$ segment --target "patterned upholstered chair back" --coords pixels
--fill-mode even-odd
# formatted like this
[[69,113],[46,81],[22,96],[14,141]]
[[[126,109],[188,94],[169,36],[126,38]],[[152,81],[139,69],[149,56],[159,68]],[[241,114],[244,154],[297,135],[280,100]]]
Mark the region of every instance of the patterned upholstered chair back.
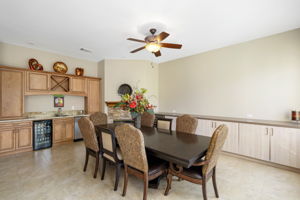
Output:
[[119,126],[117,126],[115,131],[118,142],[120,146],[124,161],[125,164],[141,171],[148,173],[148,165],[145,148],[144,142],[144,138],[140,130],[136,128],[129,124],[123,124]]
[[177,117],[176,122],[176,131],[181,132],[189,133],[194,134],[195,134],[197,128],[198,122],[199,121],[195,118],[189,115],[183,115],[179,117]]
[[79,119],[78,124],[84,140],[85,146],[90,149],[96,152],[100,151],[99,150],[99,147],[96,135],[94,126],[90,119],[87,117],[81,117],[83,118]]
[[141,125],[147,127],[152,127],[154,126],[155,116],[154,114],[151,114],[147,112],[145,112],[142,114],[141,121]]
[[103,156],[113,162],[117,162],[123,159],[121,153],[117,147],[116,142],[116,138],[114,132],[108,129],[102,129],[100,135],[100,145],[101,151],[103,154]]
[[203,175],[207,175],[216,165],[217,161],[222,150],[222,148],[225,142],[226,138],[228,134],[228,129],[226,125],[220,125],[214,132],[212,136],[208,150],[205,157],[205,160],[209,160],[209,162],[208,164],[203,166],[202,171]]
[[94,125],[107,124],[107,115],[105,113],[99,112],[97,112],[92,114],[91,113],[90,118]]

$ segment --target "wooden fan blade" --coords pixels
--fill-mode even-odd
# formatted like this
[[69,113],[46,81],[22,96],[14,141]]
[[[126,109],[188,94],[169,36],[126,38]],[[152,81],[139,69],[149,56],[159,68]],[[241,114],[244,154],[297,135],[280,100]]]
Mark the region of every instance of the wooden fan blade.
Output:
[[142,50],[146,47],[144,46],[142,47],[141,47],[130,52],[130,53],[134,53],[138,51]]
[[157,57],[161,56],[161,52],[159,51],[155,52],[153,52],[156,57]]
[[146,43],[144,42],[146,41],[137,39],[131,38],[127,38],[127,40],[129,40],[137,42]]
[[156,37],[159,42],[162,41],[169,36],[169,34],[165,32],[161,32],[160,34],[156,36]]
[[160,43],[161,47],[172,48],[177,49],[179,49],[183,46],[181,44],[177,44],[167,43]]

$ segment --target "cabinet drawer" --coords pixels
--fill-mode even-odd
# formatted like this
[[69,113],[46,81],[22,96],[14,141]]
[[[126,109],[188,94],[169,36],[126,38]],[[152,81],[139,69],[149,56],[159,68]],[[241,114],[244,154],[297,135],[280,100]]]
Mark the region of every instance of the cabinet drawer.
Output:
[[30,127],[32,126],[32,121],[27,121],[23,122],[15,122],[14,121],[13,126],[17,128]]

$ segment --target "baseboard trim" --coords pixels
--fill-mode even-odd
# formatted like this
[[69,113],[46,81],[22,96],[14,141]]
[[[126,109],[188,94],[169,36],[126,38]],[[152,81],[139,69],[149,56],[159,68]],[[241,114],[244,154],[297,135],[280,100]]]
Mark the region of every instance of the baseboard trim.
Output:
[[279,164],[267,161],[257,159],[241,155],[233,153],[228,152],[224,152],[223,150],[222,154],[238,158],[254,162],[270,166],[277,168],[286,170],[298,173],[300,173],[300,169],[298,168],[296,168],[292,167]]

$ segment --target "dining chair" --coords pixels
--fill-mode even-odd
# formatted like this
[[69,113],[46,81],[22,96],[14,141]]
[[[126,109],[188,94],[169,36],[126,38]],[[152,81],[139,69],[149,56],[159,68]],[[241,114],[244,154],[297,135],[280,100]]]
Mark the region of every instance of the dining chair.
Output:
[[220,125],[214,132],[211,139],[205,158],[202,160],[197,161],[189,168],[185,168],[178,166],[174,166],[171,162],[168,170],[167,181],[167,186],[165,191],[165,195],[168,195],[169,191],[171,188],[172,176],[176,176],[182,179],[193,183],[202,185],[202,191],[204,200],[207,200],[206,185],[207,181],[212,177],[213,184],[216,197],[218,198],[219,196],[217,188],[216,179],[216,165],[223,146],[225,142],[226,138],[228,134],[228,129],[226,125]]
[[102,129],[100,133],[100,139],[99,137],[100,143],[100,150],[102,157],[102,171],[101,180],[103,180],[105,175],[106,166],[106,162],[109,162],[115,165],[116,169],[115,179],[114,190],[115,192],[118,188],[118,186],[119,180],[121,167],[123,164],[123,160],[121,152],[116,143],[116,138],[114,132],[108,129]]
[[158,118],[157,121],[157,128],[160,129],[167,130],[171,131],[172,129],[172,119],[164,118]]
[[107,124],[108,120],[107,118],[107,114],[105,113],[99,112],[95,112],[97,113],[94,113],[90,115],[90,119],[93,123],[95,125]]
[[83,118],[79,119],[78,124],[83,137],[84,142],[86,149],[86,155],[84,167],[83,171],[85,172],[86,171],[89,158],[90,155],[96,158],[96,162],[94,174],[94,178],[98,177],[97,176],[98,169],[99,163],[99,158],[100,150],[99,145],[95,131],[94,125],[88,117],[81,117]]
[[148,112],[144,112],[141,117],[141,126],[148,127],[152,127],[154,126],[155,116],[155,115]]
[[197,118],[195,118],[190,115],[183,115],[178,117],[177,116],[176,123],[176,131],[181,132],[189,133],[191,134],[195,134],[197,128],[198,122]]
[[118,142],[120,146],[124,161],[124,184],[122,197],[126,195],[128,180],[128,174],[131,174],[141,179],[143,179],[144,183],[144,187],[143,200],[147,199],[148,182],[157,178],[166,172],[167,163],[157,158],[148,156],[148,159],[147,157],[144,142],[144,138],[141,131],[129,124],[124,124],[119,126],[115,129]]

